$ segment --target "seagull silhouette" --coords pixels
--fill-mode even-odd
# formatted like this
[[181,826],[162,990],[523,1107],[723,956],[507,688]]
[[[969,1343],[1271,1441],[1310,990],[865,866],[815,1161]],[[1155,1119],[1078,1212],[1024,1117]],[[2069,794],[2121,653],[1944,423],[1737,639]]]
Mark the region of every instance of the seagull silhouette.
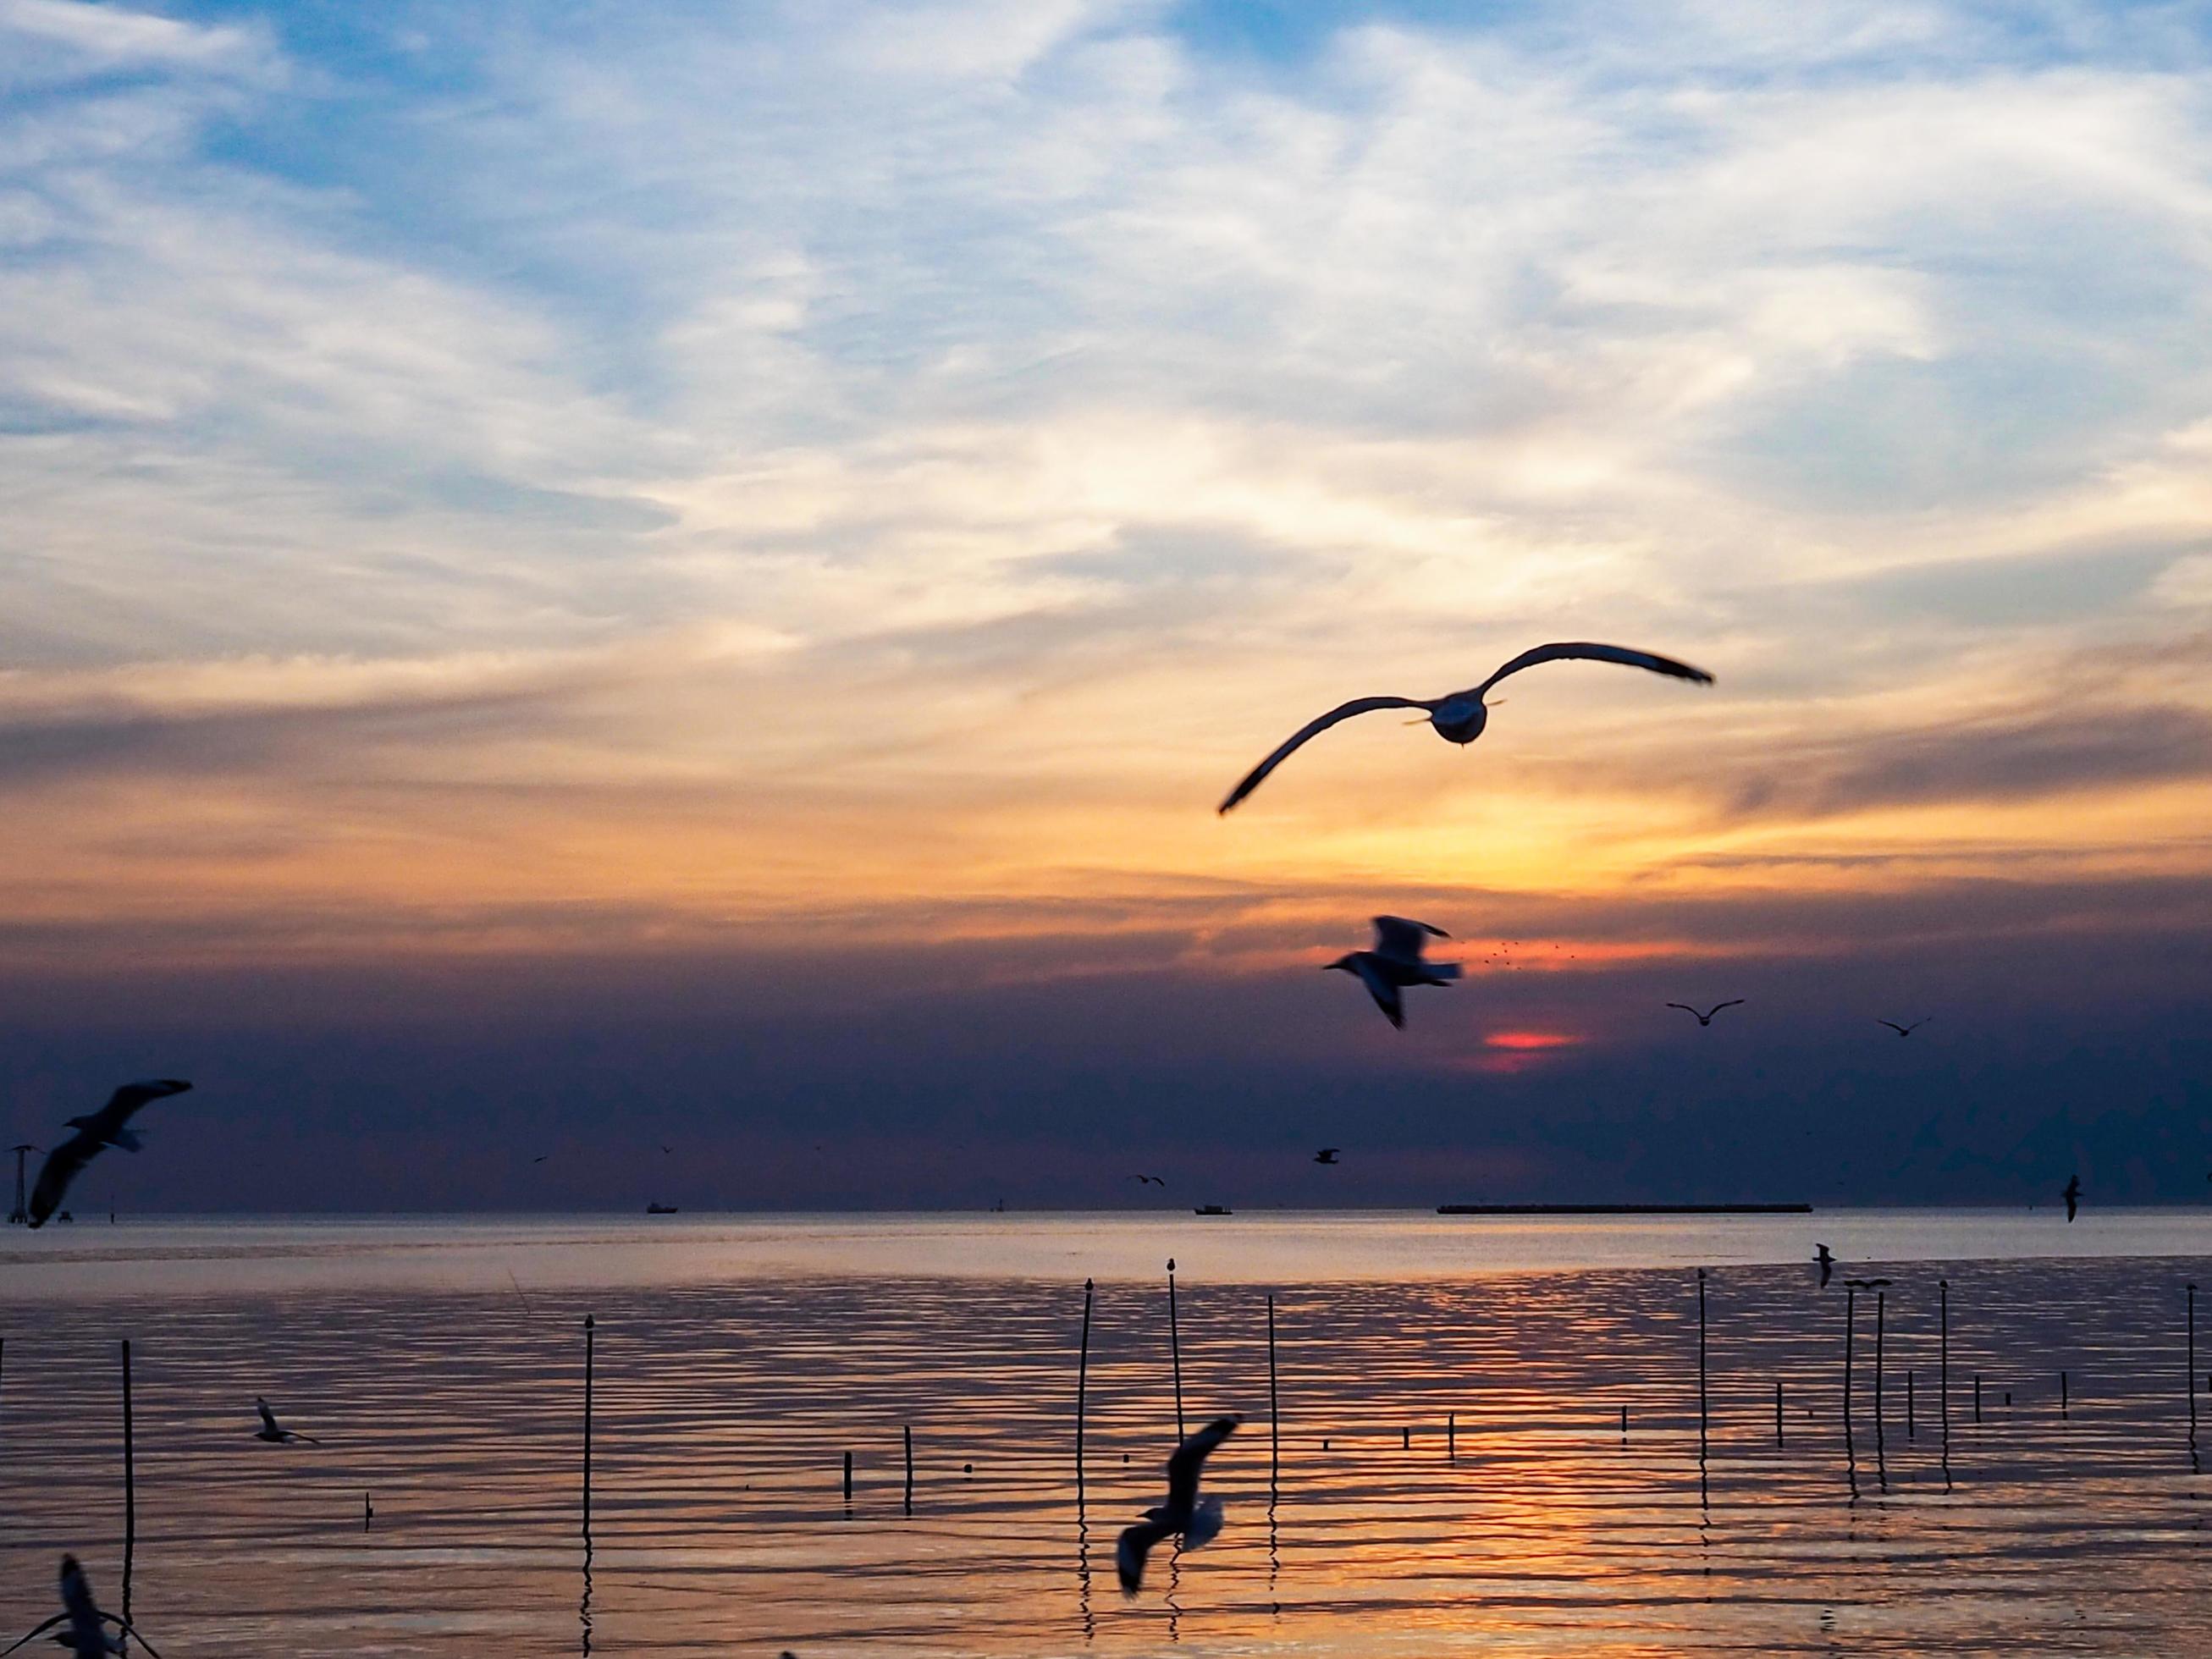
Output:
[[2075,1221],[2081,1193],[2081,1188],[2077,1173],[2071,1176],[2062,1194],[2066,1204],[2067,1219],[2069,1224]]
[[1168,1537],[1181,1535],[1184,1550],[1199,1549],[1219,1533],[1224,1519],[1218,1498],[1199,1499],[1198,1485],[1205,1459],[1237,1428],[1242,1419],[1233,1414],[1216,1418],[1182,1442],[1167,1462],[1169,1492],[1165,1503],[1148,1510],[1143,1521],[1123,1530],[1117,1540],[1115,1556],[1118,1577],[1124,1591],[1133,1595],[1140,1587],[1146,1559],[1152,1547]]
[[1313,1160],[1316,1164],[1328,1165],[1336,1165],[1340,1163],[1339,1155],[1341,1149],[1335,1147],[1325,1147],[1316,1151]]
[[1887,1019],[1878,1019],[1877,1023],[1884,1025],[1893,1030],[1901,1037],[1906,1037],[1920,1026],[1925,1024],[1931,1017],[1924,1017],[1909,1025],[1901,1025]]
[[65,1611],[45,1620],[0,1654],[11,1654],[46,1632],[66,1623],[69,1628],[54,1638],[56,1643],[83,1659],[104,1659],[105,1655],[123,1651],[121,1644],[103,1628],[111,1623],[137,1640],[153,1659],[161,1659],[157,1650],[125,1617],[99,1608],[86,1575],[73,1555],[64,1554],[60,1563],[59,1588]]
[[1820,1287],[1825,1289],[1830,1282],[1834,1269],[1835,1259],[1826,1243],[1816,1243],[1816,1255],[1815,1261],[1820,1271]]
[[313,1445],[321,1445],[321,1441],[281,1426],[265,1399],[257,1396],[255,1405],[263,1426],[253,1433],[256,1439],[272,1443],[299,1442]]
[[1458,963],[1431,963],[1423,956],[1425,937],[1449,938],[1445,931],[1425,923],[1387,915],[1372,918],[1376,941],[1374,949],[1350,953],[1326,965],[1324,970],[1343,970],[1359,978],[1394,1028],[1403,1029],[1404,1018],[1401,992],[1405,986],[1444,985],[1461,977]]
[[1165,1184],[1164,1178],[1152,1175],[1139,1174],[1132,1176],[1141,1184],[1152,1184],[1164,1188]]
[[1692,1012],[1701,1027],[1710,1027],[1713,1018],[1718,1012],[1731,1006],[1742,1006],[1745,999],[1736,999],[1714,1005],[1710,1010],[1701,1012],[1689,1005],[1670,1002],[1664,1006],[1668,1007]]
[[1393,708],[1422,708],[1440,738],[1463,746],[1480,736],[1487,722],[1486,693],[1501,680],[1524,669],[1554,661],[1580,659],[1601,661],[1637,667],[1699,684],[1711,684],[1711,674],[1669,658],[1617,646],[1589,642],[1559,642],[1537,647],[1513,659],[1479,685],[1433,700],[1388,696],[1358,698],[1339,706],[1299,730],[1261,763],[1230,793],[1217,810],[1224,815],[1251,793],[1279,764],[1304,743],[1341,721],[1364,713]]
[[100,1111],[66,1121],[77,1132],[48,1153],[30,1200],[27,1224],[35,1230],[56,1212],[72,1180],[101,1151],[112,1146],[136,1153],[143,1143],[126,1125],[133,1114],[149,1102],[189,1091],[192,1085],[178,1079],[155,1079],[124,1085],[116,1090]]

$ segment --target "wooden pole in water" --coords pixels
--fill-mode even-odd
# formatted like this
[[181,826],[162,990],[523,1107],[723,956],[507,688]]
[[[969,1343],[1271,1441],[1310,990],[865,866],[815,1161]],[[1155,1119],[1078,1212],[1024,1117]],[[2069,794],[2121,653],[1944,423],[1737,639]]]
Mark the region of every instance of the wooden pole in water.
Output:
[[903,1426],[904,1473],[904,1495],[903,1504],[905,1514],[910,1517],[913,1512],[914,1474],[913,1438],[911,1425]]
[[1454,1412],[1448,1413],[1447,1438],[1448,1462],[1456,1462],[1456,1415]]
[[1697,1285],[1699,1322],[1698,1328],[1698,1350],[1699,1455],[1701,1462],[1706,1456],[1708,1425],[1706,1281],[1706,1270],[1701,1267],[1697,1270]]
[[587,1314],[584,1322],[586,1345],[583,1437],[582,1492],[582,1530],[588,1544],[591,1520],[593,1411],[595,1376],[595,1316]]
[[1775,1386],[1775,1424],[1778,1449],[1784,1446],[1784,1383],[1778,1378]]
[[848,1449],[844,1452],[842,1460],[843,1468],[842,1488],[843,1500],[847,1505],[850,1504],[853,1494],[854,1454]]
[[1942,1450],[1948,1459],[1948,1279],[1939,1279],[1940,1319],[1939,1415]]
[[135,1551],[135,1441],[131,1349],[129,1339],[121,1341],[121,1370],[125,1517],[123,1578],[123,1617],[127,1620],[130,1615],[132,1565]]
[[2196,1392],[2196,1370],[2194,1331],[2194,1308],[2196,1287],[2192,1281],[2187,1287],[2187,1349],[2185,1381],[2189,1408],[2190,1438],[2193,1446],[2196,1436],[2197,1412]]
[[1179,1346],[1179,1332],[1174,1259],[1170,1258],[1167,1264],[1170,1310],[1170,1339],[1178,1440],[1186,1437]]
[[1855,1290],[1847,1285],[1846,1295],[1847,1324],[1844,1362],[1842,1416],[1846,1441],[1847,1460],[1855,1462],[1855,1446],[1852,1430],[1852,1379],[1855,1332]]
[[2069,1376],[2066,1370],[2061,1370],[2061,1395],[2062,1420],[2069,1416]]
[[1886,1291],[1877,1290],[1877,1307],[1875,1390],[1878,1449],[1883,1444],[1885,1427],[1884,1399],[1884,1371]]
[[1279,1404],[1274,1297],[1271,1291],[1267,1297],[1270,1431],[1270,1490],[1272,1495],[1278,1486],[1279,1470]]
[[1087,1385],[1087,1359],[1094,1294],[1093,1281],[1086,1278],[1079,1361],[1079,1380],[1075,1443],[1079,1505],[1081,1502],[1085,1465],[1085,1433]]
[[1906,1378],[1907,1397],[1907,1433],[1909,1441],[1917,1437],[1915,1389],[1915,1373],[1908,1368]]
[[1624,1447],[1626,1443],[1628,1427],[1628,1407],[1624,1404],[1620,1408],[1620,1443]]
[[1980,1374],[1976,1373],[1973,1379],[1974,1398],[1973,1420],[1978,1424],[1982,1421],[1982,1379]]

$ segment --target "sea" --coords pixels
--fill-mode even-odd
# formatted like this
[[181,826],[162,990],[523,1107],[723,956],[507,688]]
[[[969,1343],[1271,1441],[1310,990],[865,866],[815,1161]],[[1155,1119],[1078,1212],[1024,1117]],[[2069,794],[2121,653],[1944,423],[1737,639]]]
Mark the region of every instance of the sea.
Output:
[[[2199,1437],[2212,1443],[2212,1300],[2198,1346],[2196,1283],[2212,1292],[2212,1211],[1825,1211],[1809,1215],[1532,1218],[1267,1212],[1206,1218],[1166,1207],[1116,1213],[100,1218],[0,1236],[0,1648],[57,1612],[56,1565],[68,1551],[161,1658],[396,1655],[1122,1656],[2197,1655],[2212,1652],[2212,1566]],[[1203,1549],[1161,1548],[1133,1595],[1115,1575],[1116,1534],[1165,1493],[1164,1461],[1180,1435],[1223,1413],[1241,1422],[1204,1471],[1226,1523]],[[257,1440],[257,1396],[304,1440]],[[1825,1288],[1810,1259],[1819,1241],[1839,1260]]]

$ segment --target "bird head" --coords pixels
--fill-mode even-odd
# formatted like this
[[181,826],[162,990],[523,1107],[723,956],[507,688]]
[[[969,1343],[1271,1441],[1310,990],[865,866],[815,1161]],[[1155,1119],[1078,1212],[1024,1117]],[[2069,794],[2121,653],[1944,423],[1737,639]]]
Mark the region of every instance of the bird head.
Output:
[[1323,970],[1340,970],[1349,972],[1357,972],[1355,955],[1349,953],[1324,966]]

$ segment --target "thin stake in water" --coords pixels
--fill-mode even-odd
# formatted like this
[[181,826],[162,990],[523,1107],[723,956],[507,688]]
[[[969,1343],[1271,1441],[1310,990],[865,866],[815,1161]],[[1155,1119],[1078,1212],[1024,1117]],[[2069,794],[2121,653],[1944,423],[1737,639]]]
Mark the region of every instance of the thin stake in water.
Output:
[[1180,1356],[1175,1260],[1171,1258],[1167,1262],[1170,1303],[1171,1352],[1178,1442],[1186,1437]]

